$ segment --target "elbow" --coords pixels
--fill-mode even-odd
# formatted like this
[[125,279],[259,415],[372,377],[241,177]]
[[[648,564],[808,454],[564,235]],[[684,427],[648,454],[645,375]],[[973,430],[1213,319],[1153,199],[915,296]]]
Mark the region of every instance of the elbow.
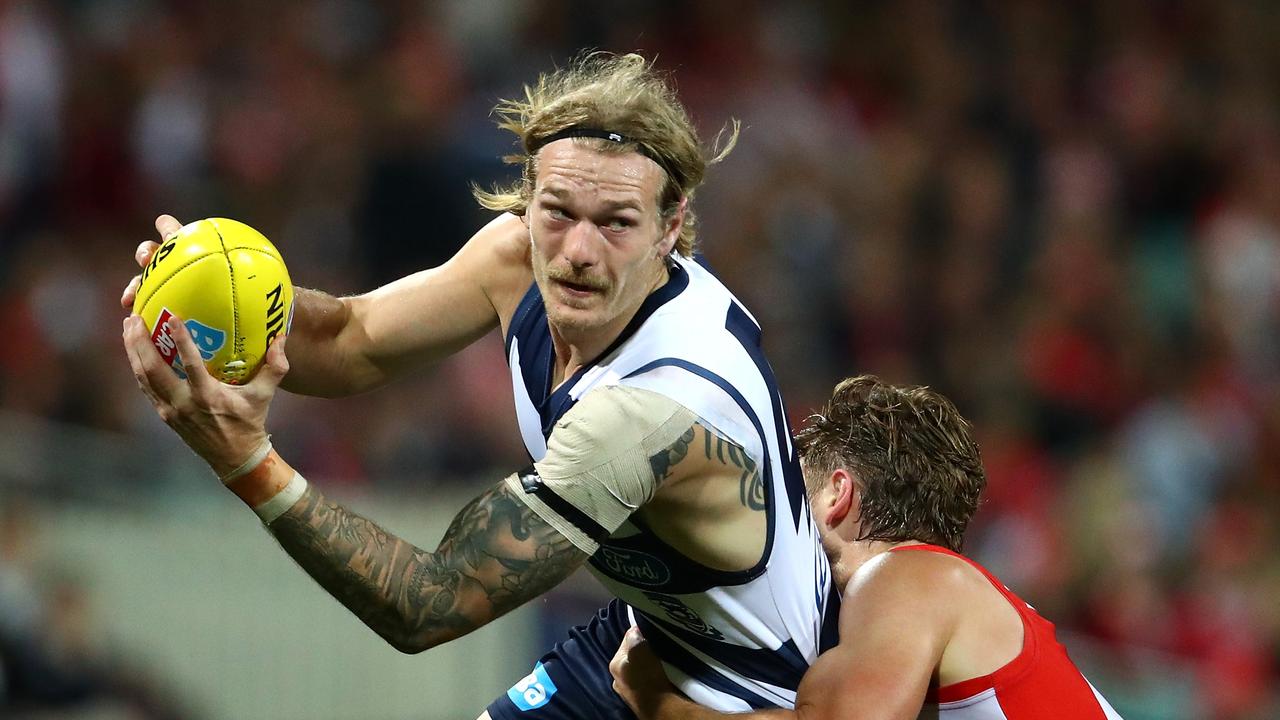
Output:
[[406,655],[416,655],[439,645],[447,640],[439,635],[441,634],[403,629],[398,632],[385,632],[379,633],[384,640],[397,651]]
[[416,655],[434,646],[428,643],[414,642],[405,642],[391,639],[387,639],[388,643],[399,652],[406,655]]

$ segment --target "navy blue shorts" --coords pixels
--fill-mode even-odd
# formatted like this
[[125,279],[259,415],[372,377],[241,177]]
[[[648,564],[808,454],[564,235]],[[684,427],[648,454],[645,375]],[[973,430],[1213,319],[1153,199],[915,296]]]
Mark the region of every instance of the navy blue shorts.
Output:
[[487,711],[493,720],[636,720],[634,715],[612,688],[613,680],[608,667],[630,625],[627,605],[615,598],[585,625],[571,629],[566,640],[558,643],[538,661],[532,672],[487,707]]

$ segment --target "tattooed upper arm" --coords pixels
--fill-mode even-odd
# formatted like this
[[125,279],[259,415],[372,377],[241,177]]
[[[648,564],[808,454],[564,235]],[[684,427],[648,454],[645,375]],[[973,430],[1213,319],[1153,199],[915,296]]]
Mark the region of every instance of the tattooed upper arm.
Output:
[[688,450],[695,437],[695,430],[698,426],[694,423],[686,431],[669,446],[650,456],[649,461],[656,482],[659,486],[665,480],[671,477],[673,468],[681,463],[688,454]]
[[312,486],[298,503],[269,527],[281,545],[316,581],[393,646],[405,652],[421,651],[468,633],[554,587],[585,562],[588,556],[513,496],[502,481],[467,504],[454,519],[436,550],[430,553],[392,535],[376,524],[327,500]]
[[758,464],[742,447],[731,442],[708,430],[703,428],[704,445],[703,449],[706,459],[717,462],[737,474],[739,487],[739,501],[745,507],[751,510],[762,511],[766,509],[764,487]]
[[[737,478],[739,502],[742,506],[752,511],[762,511],[766,509],[764,485],[757,462],[740,446],[726,439],[699,423],[695,423],[671,445],[650,456],[649,461],[658,485],[677,475],[690,476],[711,473],[732,475]],[[691,447],[697,448],[690,454]]]

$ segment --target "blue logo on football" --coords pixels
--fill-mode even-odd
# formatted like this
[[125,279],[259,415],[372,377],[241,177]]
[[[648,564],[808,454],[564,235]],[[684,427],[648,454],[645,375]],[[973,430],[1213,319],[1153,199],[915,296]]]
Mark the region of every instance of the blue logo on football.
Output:
[[184,324],[193,338],[197,347],[205,361],[212,359],[218,350],[222,348],[225,342],[226,336],[224,331],[208,326],[193,319],[188,319]]
[[[188,319],[184,323],[204,361],[210,361],[226,342],[226,332],[202,323],[194,319]],[[165,307],[159,317],[152,335],[152,340],[160,354],[172,367],[175,373],[182,379],[187,379],[187,375],[176,349],[176,343],[169,334],[167,323],[173,314]]]

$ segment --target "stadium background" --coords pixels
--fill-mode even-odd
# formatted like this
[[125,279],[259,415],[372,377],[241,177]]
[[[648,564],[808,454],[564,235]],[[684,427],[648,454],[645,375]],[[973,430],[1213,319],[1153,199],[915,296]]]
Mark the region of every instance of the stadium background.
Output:
[[[442,260],[484,220],[467,189],[508,175],[496,158],[512,146],[486,115],[494,102],[581,47],[643,50],[669,71],[707,137],[734,116],[745,123],[741,143],[698,195],[705,255],[759,317],[794,420],[802,419],[840,376],[866,371],[941,388],[976,423],[991,481],[967,548],[1060,627],[1071,650],[1127,718],[1275,718],[1280,634],[1280,146],[1280,4],[1207,0],[805,2],[293,1],[0,0],[0,665],[0,716],[44,718],[468,718],[525,672],[541,644],[594,607],[599,590],[582,578],[459,645],[408,658],[385,647],[305,578],[160,424],[135,387],[120,347],[118,296],[155,214],[238,217],[277,241],[298,284],[352,293]],[[498,339],[492,337],[453,360],[384,391],[338,402],[278,396],[271,425],[282,452],[316,482],[420,544],[433,544],[462,500],[521,462]]]

